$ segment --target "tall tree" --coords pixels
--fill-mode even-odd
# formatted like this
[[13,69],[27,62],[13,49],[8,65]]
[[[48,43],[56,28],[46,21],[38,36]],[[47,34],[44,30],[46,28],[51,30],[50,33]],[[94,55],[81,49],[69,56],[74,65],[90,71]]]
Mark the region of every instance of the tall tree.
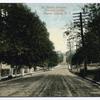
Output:
[[100,44],[99,46],[100,42],[100,33],[99,35],[100,31],[100,27],[99,29],[100,25],[100,4],[88,4],[90,5],[85,5],[85,8],[89,16],[88,19],[87,28],[86,26],[87,31],[85,32],[85,36],[86,50],[88,53],[87,52],[88,62],[98,62],[100,58]]
[[45,23],[40,20],[39,16],[35,13],[31,12],[31,11],[26,5],[22,4],[0,4],[0,40],[0,58],[1,62],[7,63],[12,65],[12,66],[16,65],[21,67],[25,65],[28,66],[35,66],[41,63],[43,63],[48,60],[51,53],[54,49],[53,44],[49,39],[49,34],[46,27]]
[[[88,52],[86,54],[87,58],[87,62],[89,63],[94,62],[100,62],[99,60],[100,58],[100,44],[99,46],[100,42],[100,33],[99,35],[100,31],[100,27],[99,29],[100,25],[100,4],[86,4],[83,9],[84,9],[84,11],[88,14],[87,25],[85,26],[84,39],[85,45],[83,49],[81,48],[77,49],[80,51],[81,55],[84,53],[82,51]],[[74,56],[78,55],[78,51],[77,54]]]

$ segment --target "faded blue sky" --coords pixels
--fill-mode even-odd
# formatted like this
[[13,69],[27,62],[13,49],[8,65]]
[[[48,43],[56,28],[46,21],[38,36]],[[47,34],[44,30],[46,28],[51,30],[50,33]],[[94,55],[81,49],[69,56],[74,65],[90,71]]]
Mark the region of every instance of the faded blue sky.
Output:
[[[35,10],[36,12],[39,16],[41,20],[45,22],[49,33],[50,33],[50,40],[54,43],[55,49],[56,51],[60,51],[64,52],[67,51],[67,47],[65,43],[63,35],[64,29],[63,29],[66,24],[70,25],[69,24],[73,21],[72,13],[78,12],[80,11],[82,6],[83,6],[83,4],[79,4],[71,3],[73,4],[67,3],[59,3],[61,4],[53,3],[39,3],[41,4],[37,3],[29,3],[28,5],[27,3],[28,7],[34,12]],[[61,13],[62,14],[57,14],[57,12]]]

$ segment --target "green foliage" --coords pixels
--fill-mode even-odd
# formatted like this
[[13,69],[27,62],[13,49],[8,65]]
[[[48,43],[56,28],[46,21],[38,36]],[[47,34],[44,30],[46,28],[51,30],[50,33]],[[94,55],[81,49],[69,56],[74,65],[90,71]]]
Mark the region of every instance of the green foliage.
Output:
[[74,65],[78,64],[82,64],[82,63],[84,60],[84,52],[82,51],[84,51],[82,47],[78,49],[77,49],[76,53],[72,56],[71,64]]
[[[24,65],[29,66],[34,66],[38,65],[42,63],[42,64],[49,59],[50,56],[52,60],[53,59],[56,58],[53,50],[54,50],[53,44],[49,39],[49,34],[46,28],[46,27],[45,23],[40,20],[38,15],[35,13],[31,12],[31,10],[26,6],[22,4],[0,4],[0,61],[3,62],[13,65],[24,66]],[[54,58],[51,57],[53,57],[54,55]]]
[[74,57],[75,53],[74,51],[69,52],[71,51],[67,51],[66,54],[66,62],[69,63],[73,63],[73,60],[72,62],[73,59],[73,55]]
[[63,62],[63,53],[58,51],[57,53],[58,57],[58,61],[59,63]]
[[100,56],[100,33],[99,35],[100,31],[100,4],[88,4],[90,5],[86,5],[85,8],[86,10],[87,8],[87,12],[89,16],[88,20],[88,24],[86,28],[87,30],[85,33],[85,37],[84,35],[85,41],[85,49],[87,53],[88,62],[92,62],[90,61],[95,62],[99,62]]
[[48,63],[48,67],[53,67],[57,65],[58,64],[58,60],[59,58],[57,53],[55,52],[51,52],[51,56],[49,58]]
[[[100,62],[100,4],[86,4],[84,8],[86,12],[88,15],[87,26],[86,24],[85,29],[86,31],[84,33],[84,38],[85,44],[84,48],[81,47],[78,49],[73,57],[73,63],[81,63],[83,62],[85,58],[84,57],[84,51],[86,56],[87,56],[87,63],[91,63],[92,62],[97,63],[95,62]],[[81,58],[81,62],[80,60]]]

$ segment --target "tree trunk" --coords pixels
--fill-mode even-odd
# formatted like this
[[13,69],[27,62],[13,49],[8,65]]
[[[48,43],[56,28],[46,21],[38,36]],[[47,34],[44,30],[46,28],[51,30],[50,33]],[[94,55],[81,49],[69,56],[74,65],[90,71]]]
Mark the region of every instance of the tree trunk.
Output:
[[34,71],[38,70],[37,69],[35,65],[34,67]]
[[26,69],[22,68],[21,69],[21,75],[24,76],[24,70]]
[[30,68],[29,71],[29,72],[32,76],[33,70],[33,68]]
[[15,66],[14,69],[14,75],[17,76],[18,68],[18,66]]
[[76,67],[78,73],[78,64],[76,64]]
[[30,73],[29,68],[27,68],[27,73]]
[[0,79],[1,81],[1,76],[2,64],[0,64]]
[[12,77],[13,76],[14,68],[11,67],[9,75],[10,76]]
[[84,76],[86,76],[87,72],[87,58],[85,58],[84,65]]

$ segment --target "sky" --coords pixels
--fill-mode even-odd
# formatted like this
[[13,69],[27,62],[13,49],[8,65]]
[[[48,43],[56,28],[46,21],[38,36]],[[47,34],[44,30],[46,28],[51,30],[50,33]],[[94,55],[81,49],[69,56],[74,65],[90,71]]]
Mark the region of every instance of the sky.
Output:
[[82,8],[84,4],[75,3],[69,4],[71,3],[58,3],[60,4],[54,3],[30,3],[26,5],[31,9],[32,12],[36,12],[37,14],[40,18],[40,19],[46,23],[46,26],[49,33],[49,37],[52,42],[53,42],[55,49],[55,51],[60,51],[64,53],[64,52],[68,51],[68,50],[65,40],[64,35],[63,35],[66,28],[65,25],[67,25],[67,26],[71,24],[73,21],[73,13],[76,13],[81,11],[81,6]]

